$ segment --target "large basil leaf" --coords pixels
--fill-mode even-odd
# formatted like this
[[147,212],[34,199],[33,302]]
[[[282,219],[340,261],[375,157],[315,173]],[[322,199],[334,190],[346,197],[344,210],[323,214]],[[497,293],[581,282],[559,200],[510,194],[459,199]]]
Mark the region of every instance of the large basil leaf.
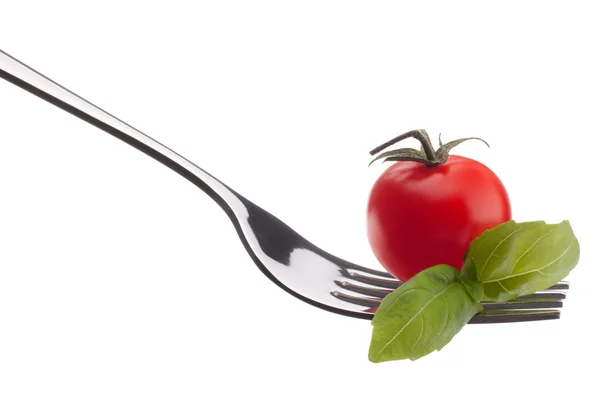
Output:
[[443,347],[450,341],[475,314],[482,310],[482,306],[471,296],[463,284],[459,271],[449,265],[438,265],[425,270],[416,275],[384,298],[372,321],[373,331],[369,354],[369,361],[376,362],[405,359],[415,360]]
[[541,221],[520,223],[509,221],[485,232],[471,243],[461,274],[468,279],[481,282],[484,290],[483,301],[507,301],[519,296],[533,293],[553,285],[568,275],[578,262],[580,253],[579,244],[568,221],[564,221],[558,224],[547,224]]

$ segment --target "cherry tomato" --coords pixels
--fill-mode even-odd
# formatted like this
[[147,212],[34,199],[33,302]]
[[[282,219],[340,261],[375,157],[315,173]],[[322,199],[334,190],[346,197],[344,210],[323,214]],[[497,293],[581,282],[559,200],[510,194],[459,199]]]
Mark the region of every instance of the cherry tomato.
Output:
[[431,168],[415,161],[398,161],[387,168],[374,184],[369,197],[367,221],[369,242],[376,257],[388,272],[402,281],[406,281],[422,270],[438,264],[448,264],[460,270],[470,242],[485,231],[511,219],[511,208],[507,191],[498,177],[486,166],[475,160],[451,154],[443,164]]

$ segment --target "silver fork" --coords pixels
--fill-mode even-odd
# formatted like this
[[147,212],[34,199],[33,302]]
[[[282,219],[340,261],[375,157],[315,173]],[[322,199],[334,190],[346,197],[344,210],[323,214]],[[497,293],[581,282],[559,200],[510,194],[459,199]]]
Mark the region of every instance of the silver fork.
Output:
[[[351,263],[326,252],[309,242],[276,217],[251,202],[205,171],[165,146],[42,75],[0,49],[0,77],[123,141],[153,158],[176,172],[207,193],[225,212],[231,220],[243,245],[254,262],[265,275],[284,290],[307,303],[328,311],[356,318],[371,319],[382,298],[402,284],[387,273]],[[565,296],[561,291],[569,288],[568,282],[562,282],[546,290],[505,303],[486,303],[484,311],[473,318],[470,323],[516,322],[555,319],[560,317],[559,309]]]

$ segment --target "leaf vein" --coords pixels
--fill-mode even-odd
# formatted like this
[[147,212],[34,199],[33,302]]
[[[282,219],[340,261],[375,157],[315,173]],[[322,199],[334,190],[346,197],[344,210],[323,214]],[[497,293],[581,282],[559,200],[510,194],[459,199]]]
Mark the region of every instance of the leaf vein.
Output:
[[409,350],[409,351],[413,349],[420,341],[422,337],[424,330],[424,318],[421,314],[421,329],[419,337],[415,343],[413,344]]
[[[446,307],[445,314],[445,320],[443,326],[439,332],[432,338],[429,341],[424,348],[427,349],[444,331],[447,325],[449,317],[448,307]],[[447,305],[447,300],[445,295],[444,294],[444,299],[446,302]]]
[[[575,241],[575,237],[574,237],[569,245],[556,259],[542,267],[521,273],[492,280],[482,281],[482,283],[487,283],[498,282],[509,279],[537,272],[540,272],[545,269],[551,266],[562,259],[565,255],[572,247]],[[543,275],[550,276],[545,274]]]
[[459,284],[457,283],[453,283],[439,293],[433,297],[417,311],[413,317],[382,347],[382,349],[377,353],[380,354],[393,342],[416,317],[421,315],[422,311],[434,300],[443,294],[452,287]]
[[490,236],[486,236],[480,241],[477,247],[473,253],[473,254],[470,258],[473,262],[474,264],[475,262],[475,258],[477,255],[477,253],[481,247],[481,246],[489,237]]
[[499,281],[497,283],[509,294],[514,294],[513,292],[509,290]]
[[523,257],[525,257],[541,240],[559,229],[559,226],[543,235],[530,246],[517,260],[513,266],[509,274],[510,276],[513,273],[517,265]]
[[427,290],[426,289],[418,288],[411,288],[400,294],[398,296],[387,308],[384,313],[381,317],[383,318],[403,296],[413,291],[421,291],[425,292],[430,295],[433,296],[433,294]]
[[522,230],[522,228],[519,228],[508,235],[497,244],[490,255],[487,259],[480,273],[479,275],[478,273],[477,279],[480,280],[486,268],[491,257],[500,246],[503,243],[511,237],[518,232]]

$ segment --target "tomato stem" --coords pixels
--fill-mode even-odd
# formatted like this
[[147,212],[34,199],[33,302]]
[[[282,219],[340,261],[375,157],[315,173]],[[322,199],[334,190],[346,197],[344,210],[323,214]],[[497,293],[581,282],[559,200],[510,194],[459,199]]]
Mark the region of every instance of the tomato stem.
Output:
[[[478,140],[484,142],[489,148],[489,144],[482,139],[474,137],[465,138],[456,140],[443,144],[441,140],[441,133],[439,139],[439,149],[435,151],[428,134],[425,129],[418,129],[409,131],[390,140],[370,151],[371,156],[377,155],[369,165],[375,161],[381,159],[384,161],[410,161],[419,162],[430,168],[444,164],[448,159],[450,150],[463,142],[470,140]],[[421,149],[417,150],[409,148],[400,149],[388,151],[378,154],[383,150],[394,144],[408,138],[413,138],[418,140],[421,144]]]
[[380,152],[386,148],[394,144],[411,137],[417,139],[421,144],[426,156],[428,161],[435,162],[436,159],[435,151],[432,144],[428,134],[424,129],[419,129],[415,130],[412,130],[396,137],[381,145],[377,147],[370,151],[370,155],[374,155]]

